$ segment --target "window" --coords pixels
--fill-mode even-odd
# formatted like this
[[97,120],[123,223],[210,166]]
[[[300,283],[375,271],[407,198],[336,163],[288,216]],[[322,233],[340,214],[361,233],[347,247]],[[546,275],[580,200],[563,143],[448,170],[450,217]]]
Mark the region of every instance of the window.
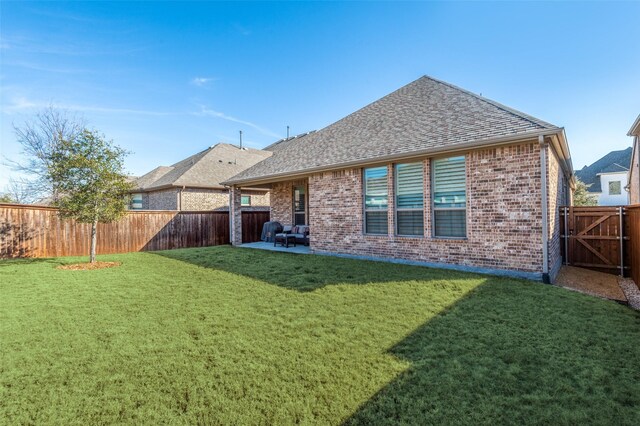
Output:
[[243,195],[242,197],[241,195],[241,206],[251,206],[251,196],[246,195],[248,196]]
[[397,164],[395,167],[396,189],[396,231],[398,235],[424,235],[424,214],[423,210],[424,204],[423,189],[424,191],[423,180],[424,174],[422,162],[417,163],[403,164]]
[[294,225],[306,225],[306,201],[305,186],[294,186],[293,191],[293,199],[294,221]]
[[621,181],[610,181],[609,184],[609,195],[620,195],[621,193]]
[[134,210],[137,209],[142,209],[143,207],[143,194],[139,193],[135,194],[131,195],[130,205],[130,209]]
[[433,170],[433,222],[434,220],[433,231],[434,237],[451,237],[455,238],[466,237],[466,183],[465,160],[465,156],[460,156],[441,159],[437,159],[432,162]]
[[365,233],[370,234],[388,234],[387,208],[388,208],[387,166],[364,169],[364,193],[365,215]]

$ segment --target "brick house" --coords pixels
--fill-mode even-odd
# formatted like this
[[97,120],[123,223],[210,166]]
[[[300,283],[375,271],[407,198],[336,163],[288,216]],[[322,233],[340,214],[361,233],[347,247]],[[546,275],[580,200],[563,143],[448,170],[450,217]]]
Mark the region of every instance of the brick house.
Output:
[[640,115],[639,115],[632,126],[627,135],[634,138],[632,153],[628,177],[628,185],[627,187],[629,192],[630,204],[640,204]]
[[[161,166],[134,180],[135,189],[131,193],[130,210],[181,210],[185,211],[210,210],[227,210],[229,205],[229,189],[220,183],[271,155],[268,151],[245,148],[241,149],[235,145],[220,143],[170,166]],[[261,188],[256,189],[246,188],[242,192],[242,209],[269,209],[269,189]]]
[[274,154],[224,183],[232,185],[232,244],[240,244],[240,196],[242,188],[259,186],[271,189],[271,219],[286,224],[310,224],[310,252],[415,262],[428,265],[520,276],[549,282],[554,279],[561,265],[558,206],[570,204],[573,171],[570,154],[563,129],[446,83],[425,76],[319,131],[269,147]]

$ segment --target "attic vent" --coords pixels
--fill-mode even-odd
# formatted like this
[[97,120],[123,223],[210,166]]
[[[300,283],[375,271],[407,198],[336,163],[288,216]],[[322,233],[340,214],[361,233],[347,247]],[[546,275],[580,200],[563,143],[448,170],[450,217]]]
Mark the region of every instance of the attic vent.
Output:
[[345,176],[345,171],[343,170],[341,171],[335,171],[331,174],[333,174],[333,178],[340,178]]

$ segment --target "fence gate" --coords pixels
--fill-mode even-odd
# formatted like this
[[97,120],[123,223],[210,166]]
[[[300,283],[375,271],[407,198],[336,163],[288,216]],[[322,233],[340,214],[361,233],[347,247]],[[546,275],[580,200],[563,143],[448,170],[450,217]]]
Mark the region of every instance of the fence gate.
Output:
[[628,262],[628,249],[629,237],[628,226],[625,219],[626,212],[624,207],[609,207],[596,206],[592,207],[560,207],[562,249],[564,264],[620,275],[624,275],[630,268]]

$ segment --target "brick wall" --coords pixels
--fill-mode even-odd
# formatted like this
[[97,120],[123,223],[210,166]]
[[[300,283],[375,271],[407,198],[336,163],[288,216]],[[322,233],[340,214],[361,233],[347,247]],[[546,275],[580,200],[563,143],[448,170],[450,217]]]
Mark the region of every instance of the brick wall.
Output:
[[271,221],[277,221],[285,225],[293,223],[293,212],[292,214],[293,204],[292,195],[293,181],[289,181],[287,182],[281,182],[273,185],[271,191],[271,204],[270,217]]
[[549,272],[550,278],[553,283],[559,271],[562,264],[561,247],[562,242],[560,234],[560,222],[561,218],[559,208],[569,204],[568,195],[568,182],[561,169],[559,158],[552,147],[548,146],[546,150],[547,162],[547,178],[548,204],[548,220],[549,234],[548,238]]
[[[535,273],[542,273],[541,204],[539,146],[533,142],[513,146],[471,151],[466,155],[467,175],[467,238],[462,240],[431,238],[431,197],[430,160],[425,159],[425,237],[401,237],[394,235],[393,190],[393,168],[389,165],[389,235],[375,236],[363,234],[362,168],[332,172],[316,173],[309,177],[309,220],[311,228],[311,246],[314,251],[394,258]],[[291,183],[275,184],[272,191],[271,219],[291,223]]]
[[170,188],[170,189],[155,191],[148,193],[148,210],[178,210],[178,192],[176,188]]
[[[228,210],[229,206],[229,192],[225,190],[213,189],[185,188],[182,192],[182,210]],[[268,208],[270,203],[269,200],[269,194],[261,191],[253,191],[243,190],[242,195],[251,197],[251,208],[261,207]],[[246,210],[249,208],[242,208]]]
[[[172,188],[166,190],[154,191],[143,194],[143,209],[156,210],[178,210],[180,206],[182,211],[195,211],[228,210],[229,206],[229,192],[224,190],[212,189],[188,188]],[[243,210],[254,210],[269,209],[270,197],[268,192],[247,190],[242,192],[242,195],[247,195],[251,196],[251,206],[243,207]]]

